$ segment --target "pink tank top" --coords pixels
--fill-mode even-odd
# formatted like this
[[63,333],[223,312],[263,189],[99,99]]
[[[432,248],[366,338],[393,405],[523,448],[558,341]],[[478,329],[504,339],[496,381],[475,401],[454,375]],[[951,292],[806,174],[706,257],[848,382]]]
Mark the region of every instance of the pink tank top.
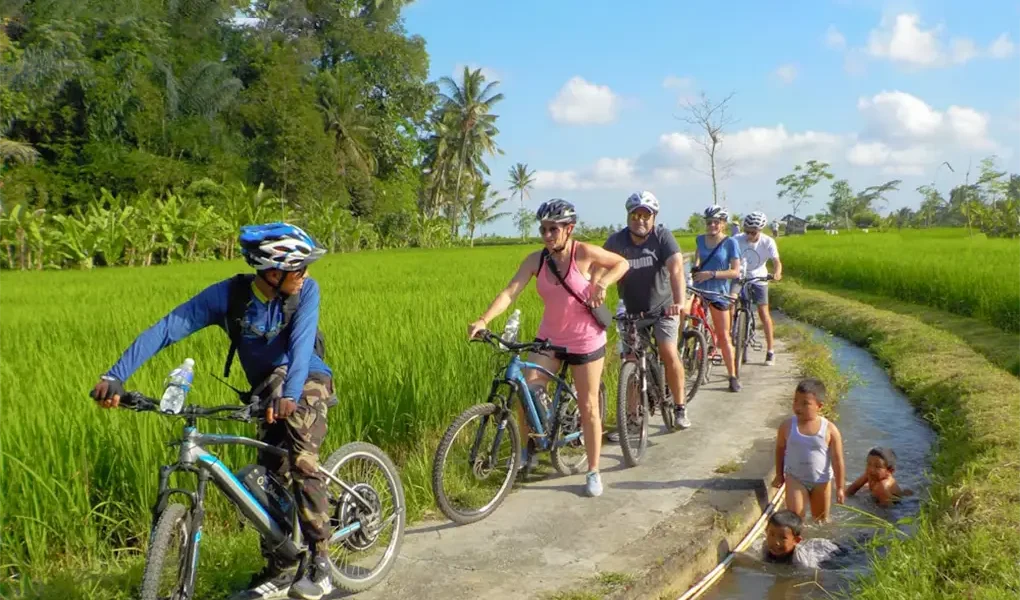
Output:
[[[548,264],[543,264],[537,279],[537,290],[544,303],[544,310],[537,337],[546,340],[555,345],[566,347],[571,354],[587,354],[595,351],[604,346],[607,340],[606,331],[600,327],[586,306],[577,301],[572,294],[561,286],[557,278],[550,270]],[[576,293],[583,298],[587,296],[589,282],[578,269],[575,263],[576,242],[572,242],[569,267],[564,277],[567,285]]]

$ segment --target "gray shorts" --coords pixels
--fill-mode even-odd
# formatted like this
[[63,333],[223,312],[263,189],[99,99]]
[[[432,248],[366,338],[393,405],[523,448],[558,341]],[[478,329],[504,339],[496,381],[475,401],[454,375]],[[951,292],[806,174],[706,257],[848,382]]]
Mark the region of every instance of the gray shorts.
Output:
[[643,321],[638,324],[646,328],[651,326],[655,340],[659,343],[668,342],[676,343],[679,335],[679,316],[665,316],[654,320]]
[[[752,303],[756,305],[769,305],[768,294],[768,285],[764,282],[756,282],[751,284],[748,289],[748,294]],[[730,293],[732,297],[736,298],[739,294],[741,286],[735,282],[731,286]]]

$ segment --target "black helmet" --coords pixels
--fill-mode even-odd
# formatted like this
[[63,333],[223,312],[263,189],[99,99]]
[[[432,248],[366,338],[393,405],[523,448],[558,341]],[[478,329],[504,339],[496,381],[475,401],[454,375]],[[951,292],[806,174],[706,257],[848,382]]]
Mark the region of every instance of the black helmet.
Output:
[[577,217],[576,210],[573,204],[563,199],[555,198],[542,203],[536,212],[536,216],[539,221],[550,221],[558,223],[577,223]]

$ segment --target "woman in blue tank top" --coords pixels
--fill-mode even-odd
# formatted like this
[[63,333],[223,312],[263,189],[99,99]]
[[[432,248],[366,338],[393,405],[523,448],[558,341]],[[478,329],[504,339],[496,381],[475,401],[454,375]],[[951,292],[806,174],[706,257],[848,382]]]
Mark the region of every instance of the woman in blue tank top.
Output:
[[740,391],[741,385],[735,374],[734,353],[730,336],[730,302],[729,293],[731,280],[739,278],[740,272],[740,253],[738,244],[734,239],[725,235],[725,228],[729,215],[727,210],[720,206],[711,206],[704,211],[707,233],[696,237],[695,272],[692,268],[692,278],[696,289],[713,292],[707,297],[716,337],[715,344],[721,350],[729,378],[729,389],[733,392]]

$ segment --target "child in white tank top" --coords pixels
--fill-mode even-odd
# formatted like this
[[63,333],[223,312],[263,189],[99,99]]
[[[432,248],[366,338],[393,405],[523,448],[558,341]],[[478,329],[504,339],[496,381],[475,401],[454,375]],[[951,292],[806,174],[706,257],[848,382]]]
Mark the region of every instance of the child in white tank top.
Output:
[[779,427],[776,446],[776,475],[772,485],[777,488],[786,483],[786,508],[804,518],[808,504],[815,520],[821,522],[827,519],[831,502],[832,483],[835,479],[836,503],[843,504],[845,497],[845,470],[841,435],[837,427],[819,414],[825,399],[825,385],[817,379],[804,379],[798,385],[795,392],[793,406],[794,415]]

